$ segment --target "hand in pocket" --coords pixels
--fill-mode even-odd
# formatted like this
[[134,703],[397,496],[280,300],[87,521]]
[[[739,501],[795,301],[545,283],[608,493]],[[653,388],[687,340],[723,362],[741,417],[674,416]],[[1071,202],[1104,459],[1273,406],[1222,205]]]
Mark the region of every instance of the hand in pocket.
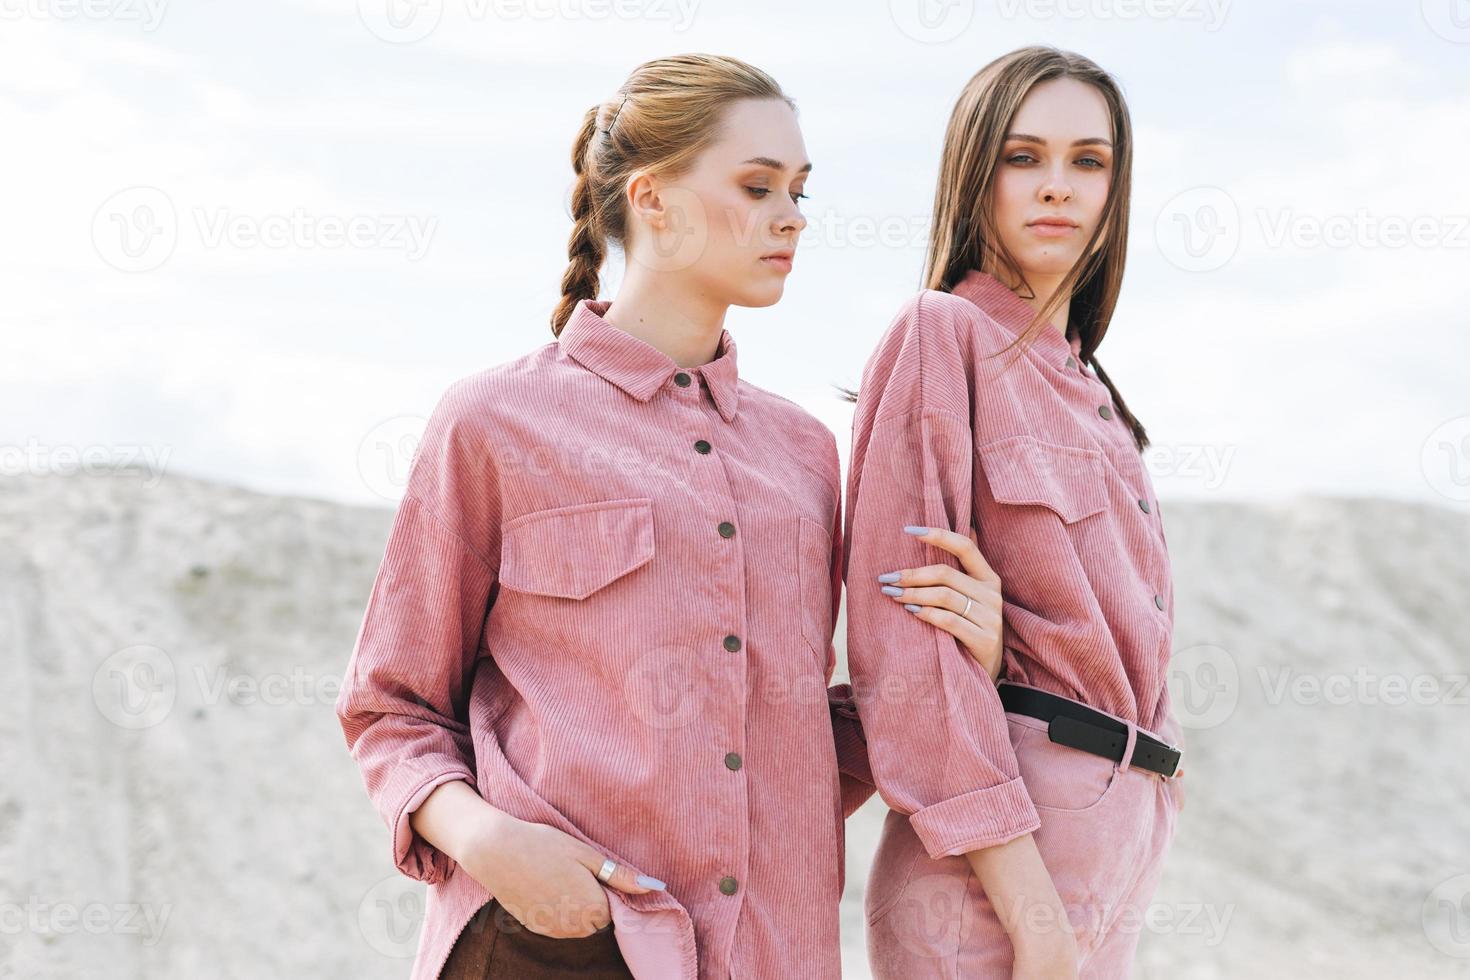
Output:
[[[530,931],[550,938],[573,938],[587,936],[605,927],[611,920],[611,910],[600,880],[596,877],[605,855],[558,829],[500,814],[467,850],[464,868],[498,900],[502,907]],[[661,889],[664,883],[645,877],[641,883],[632,870],[620,864],[607,884],[630,895]]]

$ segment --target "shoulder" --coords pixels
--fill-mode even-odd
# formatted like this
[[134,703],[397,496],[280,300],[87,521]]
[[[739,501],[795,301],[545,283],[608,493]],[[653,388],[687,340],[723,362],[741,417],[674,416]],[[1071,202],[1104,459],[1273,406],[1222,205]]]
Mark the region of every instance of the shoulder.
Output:
[[797,457],[808,465],[820,468],[824,477],[835,484],[840,484],[839,460],[835,433],[816,416],[795,401],[741,379],[738,383],[741,415],[748,415],[759,426],[781,434],[784,441],[791,445]]
[[835,458],[836,440],[832,430],[812,413],[793,400],[741,379],[739,385],[741,413],[750,412],[760,423],[781,431],[797,446],[825,453],[829,448]]
[[441,391],[428,416],[413,457],[414,469],[434,468],[445,472],[471,472],[488,474],[501,454],[513,450],[516,443],[526,438],[526,405],[545,398],[548,379],[555,374],[556,345],[553,341],[520,356],[455,378]]
[[880,339],[865,368],[860,396],[881,400],[872,407],[878,418],[930,411],[946,411],[967,416],[976,350],[988,347],[995,326],[975,304],[953,293],[923,288],[904,300]]
[[558,369],[558,344],[551,341],[523,355],[456,378],[447,385],[434,407],[434,416],[443,422],[466,426],[495,423],[524,406],[524,396],[544,396]]
[[925,288],[908,297],[899,308],[890,325],[889,332],[906,338],[927,348],[966,347],[976,334],[997,335],[998,326],[984,310],[966,298],[944,291]]

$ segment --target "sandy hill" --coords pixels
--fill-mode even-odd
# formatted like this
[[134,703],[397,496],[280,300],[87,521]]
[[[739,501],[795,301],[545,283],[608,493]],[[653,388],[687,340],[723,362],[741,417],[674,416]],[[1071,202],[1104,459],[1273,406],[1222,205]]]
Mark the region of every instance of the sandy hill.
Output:
[[[406,975],[421,912],[421,886],[393,872],[385,832],[365,795],[331,710],[391,518],[391,510],[265,495],[189,478],[123,470],[102,475],[0,477],[0,641],[11,709],[0,716],[5,778],[0,785],[0,978],[395,977]],[[1429,505],[1309,496],[1276,506],[1165,501],[1163,508],[1177,581],[1177,679],[1195,695],[1188,734],[1188,801],[1154,922],[1142,939],[1137,977],[1470,977],[1470,775],[1465,598],[1470,595],[1470,517]],[[864,977],[861,890],[884,806],[876,799],[850,821],[845,923],[849,977]]]

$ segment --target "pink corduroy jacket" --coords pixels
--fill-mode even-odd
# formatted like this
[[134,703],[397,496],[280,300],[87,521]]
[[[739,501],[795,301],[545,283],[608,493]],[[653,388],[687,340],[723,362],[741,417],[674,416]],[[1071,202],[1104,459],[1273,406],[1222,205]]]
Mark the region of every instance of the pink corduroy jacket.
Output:
[[855,415],[845,508],[848,660],[878,792],[891,809],[905,815],[932,860],[997,845],[1038,828],[1041,821],[1022,781],[996,685],[974,660],[953,655],[958,640],[912,616],[879,590],[877,574],[939,562],[959,566],[954,556],[900,532],[906,523],[976,533],[978,547],[1001,580],[1004,618],[1002,677],[1081,701],[1183,744],[1166,683],[1174,614],[1171,569],[1159,503],[1129,427],[1114,407],[1107,386],[1081,363],[1081,341],[1048,325],[1023,354],[1016,347],[992,359],[1020,334],[1033,315],[1033,309],[993,276],[971,269],[950,292],[923,290],[903,305],[866,364]]
[[412,980],[436,977],[463,926],[492,895],[454,861],[414,832],[408,817],[436,786],[459,778],[502,811],[560,829],[635,871],[665,881],[668,889],[630,896],[604,885],[622,954],[639,980],[838,976],[845,817],[874,792],[850,689],[828,687],[837,659],[831,640],[842,587],[841,479],[834,436],[801,407],[738,378],[735,340],[725,331],[714,360],[689,369],[602,318],[609,302],[582,301],[558,338],[525,356],[456,381],[434,409],[414,458],[336,706],[346,743],[392,836],[392,860],[403,874],[427,882],[427,902]]

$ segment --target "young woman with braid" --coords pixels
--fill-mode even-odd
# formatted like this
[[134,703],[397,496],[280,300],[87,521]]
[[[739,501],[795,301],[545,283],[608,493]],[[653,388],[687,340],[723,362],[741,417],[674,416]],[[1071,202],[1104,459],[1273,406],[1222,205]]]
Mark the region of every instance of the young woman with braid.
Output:
[[[805,221],[798,206],[810,168],[792,102],[766,73],[732,58],[685,54],[640,65],[614,97],[588,110],[574,147],[573,234],[550,344],[454,383],[434,409],[408,478],[337,708],[370,795],[392,832],[396,867],[428,884],[428,907],[412,977],[836,978],[839,974],[838,904],[843,885],[843,819],[873,792],[850,690],[828,687],[836,663],[832,637],[841,588],[841,482],[835,436],[804,409],[739,377],[735,339],[723,325],[728,306],[767,307],[779,301]],[[627,268],[614,301],[596,299],[607,244],[620,245]]]

